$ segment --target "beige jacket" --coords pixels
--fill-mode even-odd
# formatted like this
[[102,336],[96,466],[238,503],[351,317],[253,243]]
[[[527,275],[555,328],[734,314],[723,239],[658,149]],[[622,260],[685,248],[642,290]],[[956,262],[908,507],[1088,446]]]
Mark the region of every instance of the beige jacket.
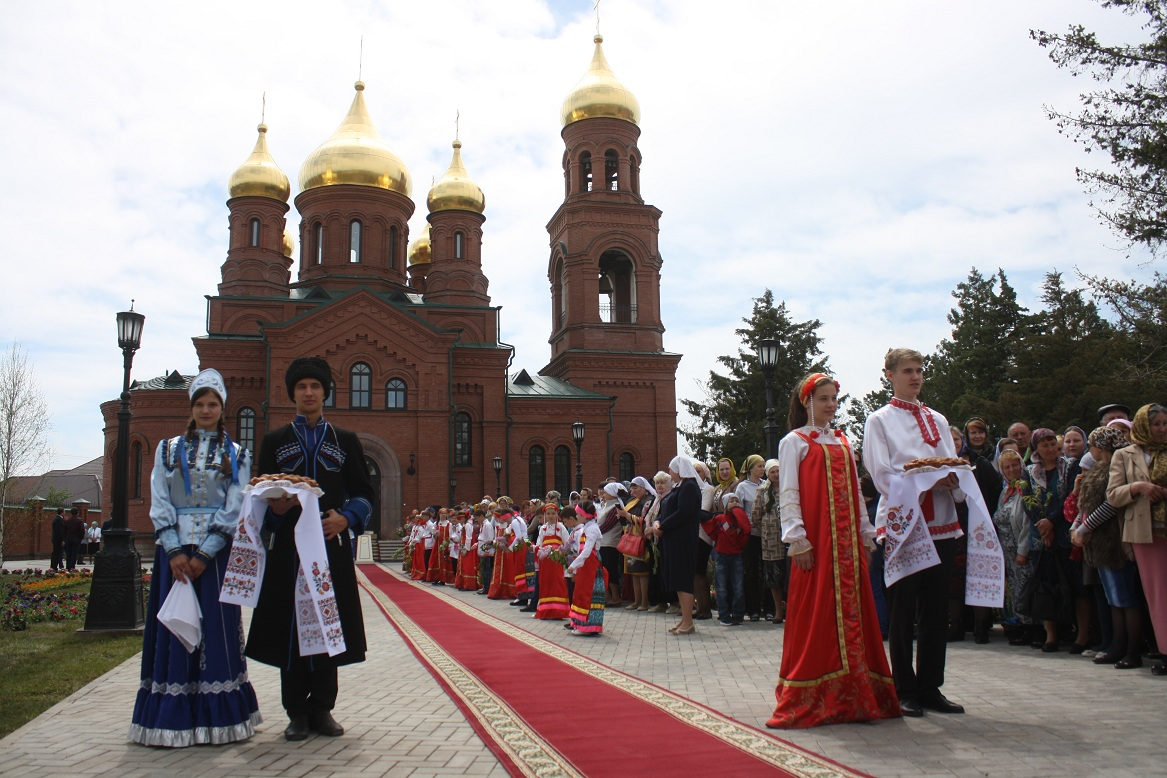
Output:
[[1151,504],[1149,498],[1133,494],[1130,487],[1137,482],[1150,480],[1148,467],[1143,449],[1137,445],[1131,445],[1115,452],[1111,461],[1107,491],[1107,501],[1116,508],[1125,508],[1122,535],[1123,543],[1139,543],[1148,544],[1153,541],[1152,530]]

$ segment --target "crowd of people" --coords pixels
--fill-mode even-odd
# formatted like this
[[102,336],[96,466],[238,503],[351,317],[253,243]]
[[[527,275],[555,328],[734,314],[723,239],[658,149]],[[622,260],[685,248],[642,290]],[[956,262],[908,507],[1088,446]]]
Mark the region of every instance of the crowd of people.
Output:
[[[965,711],[942,693],[947,644],[972,630],[976,643],[987,643],[998,621],[1011,644],[1080,654],[1122,670],[1137,668],[1167,632],[1167,407],[1106,405],[1093,432],[1070,426],[1062,435],[1018,422],[998,441],[980,417],[957,427],[919,401],[924,378],[920,352],[892,348],[884,362],[893,397],[867,419],[861,453],[834,424],[840,384],[825,373],[810,373],[791,389],[789,431],[772,460],[749,454],[738,468],[727,456],[708,463],[679,454],[650,478],[607,479],[596,488],[516,502],[506,496],[415,510],[402,529],[404,570],[415,582],[456,588],[518,607],[536,619],[561,621],[576,638],[601,639],[606,609],[674,615],[670,636],[693,636],[702,620],[730,629],[749,623],[784,624],[775,711],[766,726],[784,728]],[[137,742],[170,747],[248,738],[261,718],[244,657],[280,667],[287,740],[344,733],[330,713],[338,696],[336,666],[362,661],[366,650],[353,562],[354,540],[368,524],[372,496],[359,439],[321,418],[332,377],[327,362],[309,357],[292,363],[285,378],[297,418],[265,436],[259,452],[260,471],[320,480],[321,502],[283,491],[254,508],[245,498],[249,457],[221,428],[226,386],[214,370],[203,371],[190,386],[192,417],[187,433],[160,443],[152,478],[152,510],[158,546],[143,652],[142,680],[130,735]],[[185,643],[167,611],[172,590],[188,583],[201,607],[204,630]],[[298,558],[330,571],[335,596],[322,605],[297,578]],[[239,603],[256,607],[249,637],[242,636]]]

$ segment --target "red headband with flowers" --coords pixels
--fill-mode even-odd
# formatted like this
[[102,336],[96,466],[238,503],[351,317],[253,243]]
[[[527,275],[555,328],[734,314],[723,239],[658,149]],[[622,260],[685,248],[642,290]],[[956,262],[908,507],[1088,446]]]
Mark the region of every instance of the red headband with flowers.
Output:
[[838,381],[823,373],[815,373],[808,377],[800,389],[799,396],[801,403],[805,404],[817,385],[824,380],[828,380],[834,383],[836,389],[839,390],[840,386]]

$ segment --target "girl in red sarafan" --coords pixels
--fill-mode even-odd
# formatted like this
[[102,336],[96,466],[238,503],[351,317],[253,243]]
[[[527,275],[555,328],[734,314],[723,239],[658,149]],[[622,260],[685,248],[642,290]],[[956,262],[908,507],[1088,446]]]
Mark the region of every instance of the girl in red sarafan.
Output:
[[856,460],[843,433],[830,427],[838,407],[838,383],[823,373],[810,374],[792,392],[789,426],[792,430],[779,445],[780,505],[783,542],[789,543],[792,563],[776,708],[767,728],[804,728],[828,724],[899,717],[901,712],[881,637],[868,572],[868,560],[875,533],[862,506]]
[[564,524],[559,521],[559,509],[556,504],[550,503],[544,506],[543,513],[544,522],[540,528],[536,549],[539,600],[536,608],[535,619],[563,619],[568,617],[570,610],[570,603],[565,577],[565,566],[551,556],[557,552],[561,557],[568,539],[568,531]]

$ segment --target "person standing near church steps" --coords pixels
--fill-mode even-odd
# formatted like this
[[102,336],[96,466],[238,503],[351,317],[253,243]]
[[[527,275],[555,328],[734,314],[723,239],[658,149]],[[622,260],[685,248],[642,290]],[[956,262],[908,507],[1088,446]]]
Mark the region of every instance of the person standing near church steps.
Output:
[[321,411],[330,391],[332,377],[328,363],[317,357],[295,359],[286,371],[285,384],[297,414],[293,422],[265,434],[259,448],[258,467],[260,474],[290,473],[314,479],[323,491],[320,501],[321,526],[346,649],[335,657],[322,654],[300,657],[295,612],[296,569],[300,562],[294,532],[302,510],[294,496],[271,501],[264,520],[263,539],[269,550],[261,589],[246,648],[248,658],[281,668],[281,700],[290,721],[283,734],[287,740],[304,740],[313,731],[335,738],[345,730],[331,715],[338,693],[337,667],[365,661],[366,643],[351,540],[365,531],[372,511],[373,494],[363,450],[356,434],[334,426],[324,419]]

